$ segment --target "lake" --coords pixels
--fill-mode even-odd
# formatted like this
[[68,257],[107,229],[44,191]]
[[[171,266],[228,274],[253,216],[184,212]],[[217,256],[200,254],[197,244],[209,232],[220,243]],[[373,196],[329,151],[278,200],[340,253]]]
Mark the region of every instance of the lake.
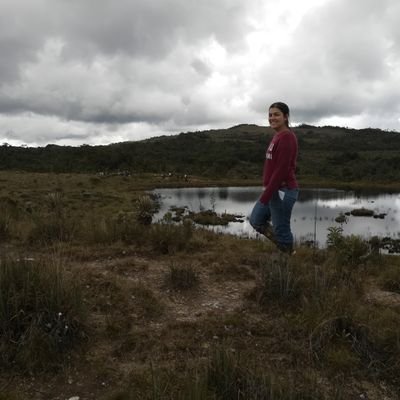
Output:
[[[336,226],[342,226],[345,235],[353,234],[368,238],[372,236],[389,237],[393,239],[400,239],[400,193],[359,192],[331,189],[301,189],[298,200],[294,207],[292,215],[292,230],[297,242],[313,241],[314,236],[319,246],[324,247],[329,227]],[[238,214],[243,216],[243,222],[233,222],[226,226],[211,227],[222,232],[248,237],[258,237],[248,222],[248,217],[254,204],[261,192],[261,187],[214,187],[212,188],[192,188],[158,189],[154,191],[159,197],[161,201],[160,211],[155,216],[155,220],[159,220],[169,211],[171,206],[184,207],[194,212],[211,209],[218,213]],[[383,218],[347,216],[347,223],[340,224],[334,220],[337,216],[361,208],[373,210],[376,215],[385,214]]]

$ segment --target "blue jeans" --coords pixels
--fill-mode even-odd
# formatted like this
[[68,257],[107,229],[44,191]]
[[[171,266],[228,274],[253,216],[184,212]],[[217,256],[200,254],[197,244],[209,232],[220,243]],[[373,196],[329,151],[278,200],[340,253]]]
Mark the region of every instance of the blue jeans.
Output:
[[273,194],[273,196],[267,204],[263,204],[258,200],[253,209],[249,219],[250,224],[258,233],[263,233],[270,223],[271,221],[276,240],[278,244],[289,247],[293,245],[293,235],[291,231],[290,221],[293,207],[298,197],[299,189],[289,189],[283,188]]

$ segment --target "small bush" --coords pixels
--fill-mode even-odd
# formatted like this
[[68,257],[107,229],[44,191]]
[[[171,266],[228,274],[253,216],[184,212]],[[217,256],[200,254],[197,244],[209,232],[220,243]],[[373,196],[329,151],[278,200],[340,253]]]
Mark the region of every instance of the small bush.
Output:
[[342,371],[360,371],[361,366],[365,373],[385,379],[397,381],[400,371],[399,357],[400,353],[398,328],[400,321],[400,316],[394,310],[362,308],[352,314],[333,317],[320,322],[311,333],[309,340],[311,353],[316,360],[335,373]]
[[6,369],[16,365],[22,369],[45,368],[58,363],[63,354],[83,337],[83,312],[80,289],[67,277],[63,265],[59,260],[48,260],[32,261],[21,259],[12,259],[2,258],[0,264],[0,366]]
[[134,299],[135,305],[141,312],[145,317],[150,318],[156,318],[162,315],[164,311],[165,307],[164,305],[151,289],[146,288],[141,285],[137,285],[131,290],[131,294]]
[[142,196],[137,200],[136,205],[136,219],[138,223],[145,225],[149,225],[152,221],[152,217],[155,211],[155,205],[149,196]]
[[94,244],[109,244],[115,242],[117,238],[116,233],[116,229],[111,228],[110,225],[106,219],[97,217],[93,214],[88,216],[85,220],[81,227],[79,234],[79,238],[85,243]]
[[97,243],[109,244],[121,241],[125,243],[141,245],[145,244],[148,239],[148,228],[142,225],[137,222],[134,213],[130,213],[119,212],[115,216],[108,218],[99,218],[94,214],[89,216],[82,225],[79,236],[83,242],[91,244],[99,244]]
[[[200,392],[196,393],[192,389],[190,397],[184,394],[180,399],[202,399],[215,398],[223,400],[239,399],[244,400],[263,399],[292,400],[309,399],[309,400],[322,398],[314,384],[307,382],[302,376],[302,383],[300,386],[292,377],[288,377],[282,374],[273,373],[263,366],[259,368],[240,354],[234,353],[226,348],[222,347],[216,348],[210,356],[205,371],[201,374],[196,374],[193,386],[198,388]],[[211,393],[214,397],[208,397]]]
[[290,263],[288,257],[283,256],[276,260],[268,260],[262,271],[261,284],[257,297],[260,304],[264,305],[270,302],[287,303],[292,303],[298,300],[301,294],[300,281],[300,277]]
[[41,209],[31,213],[31,215],[33,226],[28,239],[31,242],[38,242],[42,244],[48,244],[60,241],[69,241],[73,238],[76,228],[76,222],[68,213],[63,194],[60,192],[49,193],[43,200],[43,203]]
[[389,267],[382,273],[382,274],[379,279],[379,282],[382,288],[389,291],[395,292],[400,294],[400,266],[394,265]]
[[132,244],[136,244],[140,246],[145,244],[148,239],[148,230],[147,223],[143,223],[143,221],[138,221],[134,213],[120,213],[117,218],[109,222],[109,227],[114,231],[116,236],[125,243]]
[[181,225],[170,223],[160,223],[152,225],[149,235],[150,242],[154,250],[163,254],[171,254],[183,250],[188,247],[193,233],[193,225],[191,221],[186,221]]
[[32,216],[33,222],[33,228],[29,234],[28,241],[31,243],[38,243],[47,245],[58,241],[66,242],[71,240],[75,231],[75,227],[72,220],[65,217],[60,217],[56,215],[48,214],[36,214]]
[[229,224],[231,222],[236,222],[241,220],[241,217],[234,215],[225,213],[223,214],[218,214],[212,210],[204,210],[196,213],[192,212],[189,212],[188,218],[197,224],[202,225],[212,226],[216,225],[220,225],[224,226]]
[[192,288],[198,285],[199,281],[198,276],[194,270],[192,266],[183,266],[185,267],[179,266],[171,265],[168,273],[166,279],[167,283],[175,290],[187,290]]
[[171,374],[171,372],[161,368],[151,369],[150,377],[140,377],[146,379],[148,388],[145,392],[141,390],[140,385],[136,384],[124,391],[117,392],[106,400],[129,400],[138,398],[152,400],[170,399],[179,400],[209,400],[214,399],[227,400],[319,400],[323,398],[315,384],[309,378],[303,377],[298,381],[283,373],[271,373],[264,364],[258,368],[246,359],[226,348],[222,347],[212,350],[205,365],[201,362],[194,368],[187,368],[185,373],[179,372],[179,376]]
[[338,250],[342,247],[345,240],[343,233],[343,228],[341,227],[330,227],[328,228],[327,243],[327,247],[333,249]]
[[2,196],[4,197],[0,197],[0,242],[4,242],[11,238],[11,228],[12,224],[18,217],[19,212],[16,201],[7,196]]
[[361,209],[355,209],[351,211],[351,215],[356,216],[360,216],[371,217],[374,215],[374,211],[369,209],[363,208],[359,208]]
[[359,236],[351,235],[346,238],[343,234],[343,229],[336,227],[328,227],[327,243],[328,249],[334,250],[337,260],[337,264],[348,266],[346,265],[356,266],[365,263],[365,262],[370,252],[369,244]]
[[0,242],[4,242],[8,240],[10,237],[10,230],[11,218],[7,210],[2,210],[0,213]]

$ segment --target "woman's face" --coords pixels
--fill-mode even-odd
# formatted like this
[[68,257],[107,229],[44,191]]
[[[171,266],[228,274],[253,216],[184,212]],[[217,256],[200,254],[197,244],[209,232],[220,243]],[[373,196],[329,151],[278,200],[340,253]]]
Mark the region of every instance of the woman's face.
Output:
[[287,127],[287,118],[280,109],[273,107],[269,109],[269,123],[272,129],[276,131],[280,131],[282,129]]

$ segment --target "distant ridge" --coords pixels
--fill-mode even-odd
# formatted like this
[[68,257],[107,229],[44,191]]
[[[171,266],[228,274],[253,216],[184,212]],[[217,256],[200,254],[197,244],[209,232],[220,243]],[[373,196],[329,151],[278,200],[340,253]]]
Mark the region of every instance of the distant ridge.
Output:
[[[159,174],[172,172],[216,178],[260,179],[265,155],[265,148],[273,133],[269,127],[252,124],[239,124],[228,128],[182,133],[170,136],[161,136],[139,141],[134,141],[95,146],[84,145],[79,147],[50,145],[38,148],[16,147],[3,144],[0,148],[0,170],[20,170],[42,172],[90,172],[126,170],[135,173],[145,172]],[[306,124],[302,124],[293,128],[297,135],[300,149],[298,163],[300,180],[334,180],[342,182],[367,181],[373,183],[400,181],[400,134],[373,128],[358,129],[330,126],[318,127]]]

